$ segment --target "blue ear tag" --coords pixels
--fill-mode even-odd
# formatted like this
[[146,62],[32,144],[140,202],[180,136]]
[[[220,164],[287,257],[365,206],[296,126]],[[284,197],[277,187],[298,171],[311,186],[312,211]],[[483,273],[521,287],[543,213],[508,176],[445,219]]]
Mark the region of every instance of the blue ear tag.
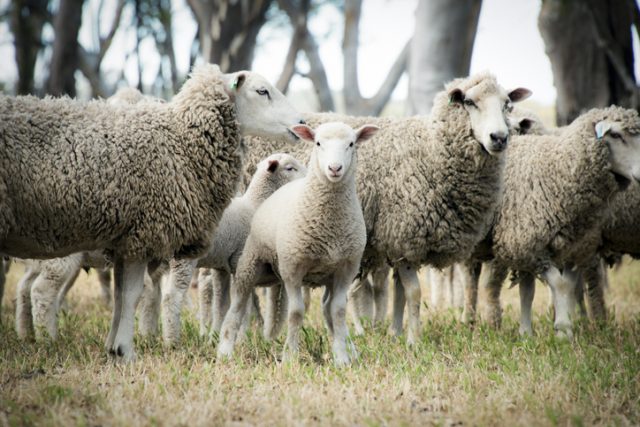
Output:
[[230,87],[232,90],[236,90],[237,88],[238,83],[237,79],[231,83]]
[[611,129],[611,125],[607,123],[603,122],[598,122],[595,126],[596,138],[598,139],[602,139],[605,134]]

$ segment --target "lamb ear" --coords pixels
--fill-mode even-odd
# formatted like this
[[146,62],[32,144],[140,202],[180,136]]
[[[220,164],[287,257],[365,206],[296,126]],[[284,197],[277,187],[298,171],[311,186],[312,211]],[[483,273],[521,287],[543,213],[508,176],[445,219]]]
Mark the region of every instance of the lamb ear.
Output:
[[315,139],[315,133],[312,128],[308,126],[303,124],[299,124],[291,127],[290,130],[301,139],[313,142]]
[[233,91],[238,91],[242,86],[246,80],[246,74],[243,72],[239,72],[241,73],[236,74],[232,80],[230,87]]
[[368,125],[364,125],[356,130],[356,144],[359,144],[370,139],[377,133],[380,128],[378,126],[372,125],[366,124]]
[[524,118],[520,120],[519,124],[520,130],[520,134],[526,134],[531,128],[533,124],[533,120],[526,118]]
[[459,88],[455,88],[449,92],[449,102],[450,104],[455,103],[462,104],[464,100],[465,96],[464,92],[460,89]]
[[532,91],[528,89],[524,88],[517,88],[511,91],[510,91],[508,95],[509,99],[513,102],[519,102],[524,100],[528,98],[532,95]]
[[268,163],[267,171],[271,173],[275,172],[279,164],[278,160],[269,160]]
[[595,128],[596,138],[598,139],[602,139],[607,132],[611,129],[611,125],[609,122],[605,121],[601,121],[595,124]]

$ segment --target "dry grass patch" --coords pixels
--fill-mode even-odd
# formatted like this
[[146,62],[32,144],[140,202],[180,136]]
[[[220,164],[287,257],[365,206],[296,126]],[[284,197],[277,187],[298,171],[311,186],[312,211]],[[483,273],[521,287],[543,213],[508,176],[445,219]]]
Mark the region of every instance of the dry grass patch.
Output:
[[617,320],[598,326],[579,320],[574,343],[555,340],[546,310],[547,292],[539,286],[535,304],[535,338],[522,339],[517,335],[518,289],[505,290],[505,318],[502,330],[496,332],[480,322],[473,331],[457,322],[455,310],[434,313],[424,309],[422,341],[414,348],[407,349],[403,339],[394,339],[383,328],[354,339],[362,356],[357,364],[347,369],[336,369],[331,363],[329,341],[319,311],[319,292],[314,292],[312,309],[307,317],[300,362],[284,365],[278,361],[284,341],[266,342],[255,331],[239,346],[235,360],[221,362],[215,360],[215,343],[198,336],[196,319],[192,311],[185,314],[182,345],[179,349],[164,349],[159,340],[135,341],[140,361],[128,366],[115,365],[102,350],[109,323],[109,310],[100,304],[98,285],[92,275],[83,275],[69,297],[69,311],[61,316],[60,339],[55,342],[21,342],[14,333],[15,285],[21,269],[13,267],[4,300],[0,330],[0,425],[247,425],[258,424],[295,425],[409,425],[424,424],[443,425],[468,424],[549,425],[640,425],[640,269],[640,265],[628,262],[613,273],[607,301]]

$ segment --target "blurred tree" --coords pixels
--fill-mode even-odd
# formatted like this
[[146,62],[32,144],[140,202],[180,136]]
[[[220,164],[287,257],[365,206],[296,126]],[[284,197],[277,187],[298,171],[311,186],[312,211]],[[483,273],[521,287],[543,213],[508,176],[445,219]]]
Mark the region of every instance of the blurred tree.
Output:
[[114,88],[108,86],[101,73],[101,68],[102,62],[113,41],[116,32],[120,26],[121,17],[125,4],[125,0],[117,0],[113,18],[109,27],[105,35],[102,34],[102,23],[105,19],[104,14],[103,16],[105,0],[100,0],[98,11],[95,15],[93,20],[90,24],[95,29],[95,46],[89,50],[79,45],[80,55],[79,68],[90,84],[93,97],[108,97],[113,93]]
[[[370,98],[366,98],[361,95],[358,76],[359,25],[362,7],[362,0],[344,0],[343,55],[343,94],[346,113],[354,115],[379,115],[382,110],[389,100],[400,78],[405,73],[409,49],[409,43],[403,48],[394,62],[386,78],[374,96]],[[324,65],[320,57],[317,43],[308,28],[308,18],[312,5],[309,0],[278,0],[279,7],[286,12],[294,28],[294,32],[283,71],[279,83],[279,87],[285,89],[292,76],[296,73],[309,78],[315,87],[321,111],[335,111],[335,103],[329,85]],[[304,74],[295,68],[295,61],[299,50],[303,50],[309,62],[309,72]]]
[[79,50],[78,35],[82,20],[82,12],[84,0],[59,0],[59,5],[54,20],[54,28],[55,36],[51,60],[49,68],[50,71],[46,87],[47,92],[53,95],[60,95],[67,94],[74,97],[76,93],[75,80],[75,72],[78,68],[79,64]]
[[36,60],[39,52],[43,48],[42,39],[42,29],[44,25],[49,19],[49,13],[47,9],[48,0],[15,0],[11,3],[10,10],[11,14],[10,27],[14,37],[15,56],[18,72],[18,79],[16,91],[19,94],[28,94],[34,92],[34,77]]
[[409,90],[407,101],[407,114],[428,114],[431,109],[435,94],[443,89],[443,84],[457,77],[469,75],[471,57],[481,9],[482,0],[420,0],[416,12],[415,30],[411,46],[411,53],[409,63]]
[[566,125],[587,109],[615,104],[631,108],[639,108],[638,88],[635,79],[633,66],[632,25],[639,29],[640,13],[635,0],[588,0],[584,1],[552,0],[543,0],[538,20],[538,25],[546,47],[546,52],[550,59],[557,91],[556,112],[557,125]]
[[187,0],[198,25],[198,35],[200,51],[205,62],[216,63],[225,72],[247,69],[251,67],[257,35],[266,21],[266,13],[273,0]]

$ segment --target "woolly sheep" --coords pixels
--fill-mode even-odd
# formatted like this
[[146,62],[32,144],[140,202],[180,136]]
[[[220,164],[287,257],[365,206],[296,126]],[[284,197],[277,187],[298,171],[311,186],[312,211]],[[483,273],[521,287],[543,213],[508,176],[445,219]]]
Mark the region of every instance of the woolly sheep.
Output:
[[306,176],[281,187],[258,208],[253,218],[249,235],[238,265],[231,292],[231,304],[221,329],[218,355],[223,357],[231,354],[249,297],[254,286],[273,282],[275,271],[284,284],[288,301],[288,327],[284,358],[292,358],[298,351],[299,331],[303,321],[304,309],[302,286],[310,276],[317,276],[313,282],[326,284],[323,300],[323,312],[328,329],[333,338],[333,352],[336,365],[348,365],[355,356],[355,350],[349,340],[346,322],[346,308],[348,287],[357,275],[366,242],[366,230],[361,206],[357,196],[355,180],[357,164],[356,147],[374,135],[378,128],[368,124],[355,130],[339,121],[319,125],[315,131],[305,125],[296,126],[291,129],[304,140],[314,145]]
[[[230,277],[234,273],[246,239],[248,235],[252,217],[258,207],[274,192],[283,185],[293,180],[301,178],[306,174],[306,167],[288,154],[276,153],[261,161],[245,193],[241,196],[235,198],[224,212],[217,228],[211,239],[211,246],[206,255],[196,260],[176,260],[172,262],[168,289],[162,300],[162,316],[164,341],[166,345],[174,345],[179,338],[181,322],[180,317],[183,297],[188,287],[195,268],[210,268],[215,270],[216,279],[215,283],[205,280],[199,282],[201,334],[204,334],[213,320],[212,331],[218,332],[228,305],[228,300]],[[217,297],[213,300],[209,295]]]
[[611,107],[604,109],[594,109],[582,115],[558,135],[526,136],[515,138],[507,155],[504,195],[492,234],[493,274],[488,282],[490,303],[493,307],[489,320],[496,325],[500,322],[499,294],[506,271],[511,268],[520,279],[521,304],[523,308],[521,333],[531,333],[530,308],[533,295],[533,275],[540,274],[549,284],[554,295],[556,316],[554,324],[559,336],[572,336],[569,314],[573,305],[573,292],[578,275],[572,266],[582,266],[589,262],[600,243],[602,230],[611,198],[632,180],[640,176],[640,118],[636,112],[618,107]]
[[148,261],[199,256],[207,249],[210,236],[222,213],[235,193],[242,163],[241,133],[268,136],[286,135],[290,125],[300,122],[300,118],[281,93],[260,76],[246,71],[224,75],[215,65],[208,64],[195,67],[190,78],[171,102],[115,106],[99,101],[84,103],[66,98],[0,97],[0,201],[0,253],[23,258],[52,258],[89,250],[106,249],[115,262],[115,294],[114,313],[106,348],[126,361],[134,358],[133,327],[135,306],[143,288],[143,275]]
[[[388,263],[397,268],[409,303],[409,320],[407,342],[411,344],[417,341],[420,328],[419,317],[421,292],[416,269],[423,264],[444,267],[469,257],[475,246],[487,233],[500,196],[504,159],[502,153],[507,144],[507,125],[505,115],[513,103],[526,98],[531,92],[520,88],[507,93],[491,74],[482,73],[463,79],[456,79],[437,95],[430,117],[390,118],[353,118],[330,114],[308,116],[306,121],[313,125],[326,121],[341,120],[354,127],[369,121],[382,129],[370,144],[363,146],[359,152],[361,170],[357,179],[358,194],[362,202],[368,239],[362,266],[362,275]],[[284,142],[249,139],[248,165],[255,164],[265,151],[283,151]],[[312,147],[304,142],[290,152],[295,156],[307,159]],[[400,318],[394,321],[396,334],[402,333],[402,323]]]

